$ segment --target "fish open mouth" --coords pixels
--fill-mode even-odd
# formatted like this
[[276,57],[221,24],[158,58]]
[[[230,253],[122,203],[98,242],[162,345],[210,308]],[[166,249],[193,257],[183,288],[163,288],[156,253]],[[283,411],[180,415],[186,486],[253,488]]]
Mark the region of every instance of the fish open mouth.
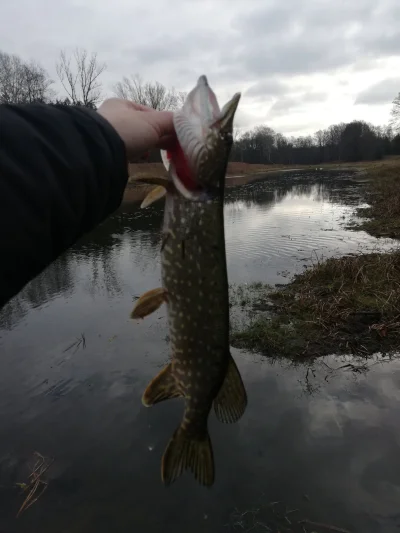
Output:
[[[231,134],[234,116],[240,99],[240,93],[236,93],[233,97],[221,110],[214,92],[209,85],[206,76],[201,75],[195,87],[188,95],[182,109],[174,113],[174,125],[177,137],[176,147],[167,152],[162,152],[162,160],[167,170],[169,170],[176,189],[186,198],[196,201],[208,199],[210,191],[206,190],[196,179],[201,163],[215,156],[213,141],[218,135],[227,132]],[[210,131],[214,129],[216,135],[210,137]]]

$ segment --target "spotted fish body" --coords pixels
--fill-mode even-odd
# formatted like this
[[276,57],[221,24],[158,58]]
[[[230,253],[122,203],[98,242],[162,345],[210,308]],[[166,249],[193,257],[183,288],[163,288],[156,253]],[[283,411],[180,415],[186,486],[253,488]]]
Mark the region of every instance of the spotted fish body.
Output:
[[189,96],[182,111],[175,116],[174,121],[180,149],[163,159],[169,171],[169,181],[164,183],[166,194],[161,250],[162,287],[142,296],[132,315],[147,314],[153,301],[156,308],[162,298],[167,303],[171,354],[171,361],[148,386],[143,396],[143,403],[148,406],[169,398],[184,397],[185,405],[183,419],[170,441],[162,459],[162,479],[167,484],[172,483],[186,469],[191,469],[200,483],[210,486],[214,481],[214,464],[212,448],[207,426],[210,411],[213,405],[218,419],[223,422],[234,422],[242,416],[247,402],[246,393],[238,370],[229,350],[229,303],[224,231],[223,205],[226,167],[231,145],[232,119],[238,103],[238,95],[221,112],[204,75]]

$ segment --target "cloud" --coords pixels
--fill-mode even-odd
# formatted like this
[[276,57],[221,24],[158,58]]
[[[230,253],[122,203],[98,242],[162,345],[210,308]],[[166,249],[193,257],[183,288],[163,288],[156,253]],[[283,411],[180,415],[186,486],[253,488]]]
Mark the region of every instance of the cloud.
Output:
[[318,3],[309,0],[302,3],[301,11],[296,0],[288,0],[283,7],[277,2],[249,11],[247,15],[236,20],[236,28],[248,37],[235,51],[235,61],[240,62],[246,70],[258,75],[267,74],[295,74],[330,71],[351,64],[364,56],[365,47],[372,58],[383,52],[391,52],[400,49],[400,30],[396,21],[392,16],[397,9],[394,2],[388,1],[381,3],[386,9],[378,9],[374,0],[327,2]]
[[306,92],[296,96],[290,96],[284,97],[276,101],[270,109],[268,113],[268,118],[272,118],[280,116],[283,114],[287,114],[289,111],[298,110],[302,108],[304,104],[315,103],[319,103],[324,102],[327,98],[327,94],[322,92]]
[[294,136],[307,134],[310,132],[316,132],[320,128],[320,124],[317,122],[292,122],[279,126],[279,132],[285,135],[294,135]]
[[[74,0],[60,0],[50,3],[45,0],[15,0],[2,4],[0,23],[1,50],[16,53],[27,59],[35,58],[56,78],[55,65],[60,49],[72,50],[76,45],[97,52],[99,60],[107,62],[107,70],[102,77],[106,93],[110,94],[114,84],[124,76],[137,73],[147,80],[155,80],[182,90],[190,90],[200,74],[206,73],[220,100],[227,100],[237,89],[243,93],[241,104],[243,123],[253,125],[268,118],[272,125],[281,124],[283,114],[301,111],[311,122],[326,126],[340,114],[344,120],[352,120],[361,108],[353,101],[368,98],[362,94],[372,78],[378,84],[400,70],[400,8],[398,0],[338,0],[303,0],[300,8],[298,0],[247,0],[211,0],[175,1],[172,10],[170,0],[154,0],[147,5],[125,0],[88,0],[78,3]],[[369,101],[362,109],[366,120],[389,115],[388,100],[380,96],[375,102]],[[323,105],[317,94],[327,94],[330,106]]]
[[260,98],[264,98],[267,96],[276,96],[287,92],[289,88],[287,84],[283,83],[280,81],[274,79],[266,81],[260,82],[252,85],[245,93],[247,97]]
[[[260,122],[260,116],[250,112],[246,112],[244,109],[239,106],[238,110],[235,117],[235,126],[240,129],[244,129],[245,130],[251,128],[256,124]],[[223,103],[222,99],[220,103]]]
[[363,104],[372,105],[386,103],[391,103],[394,99],[396,95],[400,92],[400,76],[395,78],[389,78],[381,81],[372,85],[363,91],[359,93],[356,99],[355,104]]

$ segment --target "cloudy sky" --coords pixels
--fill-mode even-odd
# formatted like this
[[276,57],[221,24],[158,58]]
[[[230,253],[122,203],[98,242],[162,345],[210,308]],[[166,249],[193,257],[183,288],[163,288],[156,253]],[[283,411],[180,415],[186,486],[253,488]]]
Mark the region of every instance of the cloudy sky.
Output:
[[189,90],[200,74],[206,74],[221,103],[238,90],[243,94],[238,117],[238,126],[246,129],[258,124],[265,124],[284,134],[308,134],[336,122],[363,119],[376,124],[388,123],[392,100],[400,90],[400,0],[222,0],[112,0],[3,0],[0,10],[0,47],[2,51],[36,59],[55,77],[55,65],[60,49],[72,50],[78,46],[98,53],[98,58],[108,64],[103,77],[105,93],[111,94],[113,85],[125,75],[139,73],[145,80],[156,80],[181,90]]

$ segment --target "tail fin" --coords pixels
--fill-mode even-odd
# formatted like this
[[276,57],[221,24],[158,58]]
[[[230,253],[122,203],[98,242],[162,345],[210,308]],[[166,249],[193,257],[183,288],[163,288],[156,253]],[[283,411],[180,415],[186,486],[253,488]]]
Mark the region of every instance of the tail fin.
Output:
[[167,485],[172,484],[186,469],[190,469],[199,483],[206,486],[211,486],[214,482],[214,461],[211,441],[207,430],[202,439],[196,439],[189,435],[186,429],[181,426],[175,431],[165,451],[162,459],[161,474],[163,482]]

